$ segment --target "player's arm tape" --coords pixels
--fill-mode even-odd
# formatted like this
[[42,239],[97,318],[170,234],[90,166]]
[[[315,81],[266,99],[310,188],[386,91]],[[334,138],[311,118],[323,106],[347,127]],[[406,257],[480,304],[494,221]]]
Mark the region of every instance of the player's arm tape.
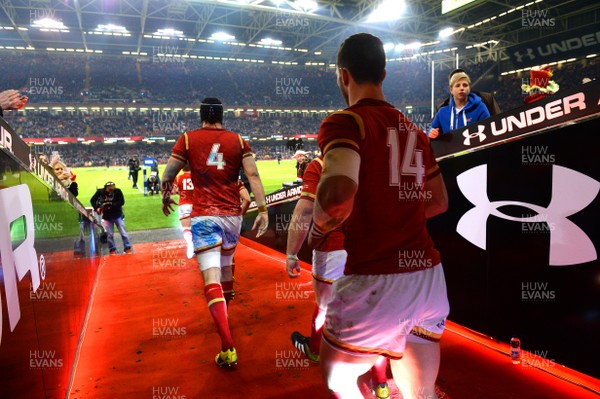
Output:
[[[338,147],[329,151],[325,157],[325,168],[321,177],[321,184],[327,185],[326,180],[332,177],[339,176],[344,176],[348,178],[358,185],[359,177],[360,159],[360,155],[354,150],[342,147]],[[317,196],[314,207],[314,230],[321,233],[326,233],[338,226],[342,223],[345,218],[332,216],[324,210],[320,202],[319,194],[317,192]]]
[[291,254],[287,254],[286,259],[291,260],[293,260],[298,261],[299,259],[297,255]]
[[266,203],[264,200],[257,203],[257,208],[259,213],[263,213],[267,212],[267,208]]
[[325,169],[322,177],[345,176],[354,181],[358,186],[359,180],[360,157],[359,153],[351,149],[343,147],[336,147],[327,152],[325,159]]

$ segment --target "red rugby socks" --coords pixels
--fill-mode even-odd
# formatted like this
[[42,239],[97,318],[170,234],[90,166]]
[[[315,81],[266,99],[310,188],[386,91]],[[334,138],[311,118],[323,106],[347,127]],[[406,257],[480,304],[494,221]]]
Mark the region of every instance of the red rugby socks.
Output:
[[208,303],[208,307],[215,323],[219,335],[221,339],[222,346],[221,350],[224,351],[234,346],[229,328],[227,314],[227,309],[223,292],[220,284],[213,283],[206,285],[204,289],[206,298]]
[[387,377],[387,368],[388,362],[387,358],[380,356],[373,366],[371,370],[371,379],[374,385],[379,385],[387,382],[388,378]]

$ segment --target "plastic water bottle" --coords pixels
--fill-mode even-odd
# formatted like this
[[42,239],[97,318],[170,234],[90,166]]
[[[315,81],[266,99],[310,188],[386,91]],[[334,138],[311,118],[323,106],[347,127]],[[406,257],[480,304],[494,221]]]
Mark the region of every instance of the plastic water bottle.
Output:
[[521,343],[519,338],[515,336],[513,336],[510,341],[510,356],[513,364],[519,364],[521,361],[521,346],[520,348]]

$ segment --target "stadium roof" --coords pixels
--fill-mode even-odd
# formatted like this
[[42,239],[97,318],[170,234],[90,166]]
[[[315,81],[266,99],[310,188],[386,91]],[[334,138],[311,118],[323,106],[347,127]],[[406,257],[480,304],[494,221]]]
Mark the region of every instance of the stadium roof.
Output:
[[[0,0],[0,50],[50,51],[152,56],[160,54],[178,57],[200,56],[305,64],[311,62],[327,65],[335,61],[335,54],[341,41],[350,34],[365,31],[379,36],[387,46],[389,58],[394,59],[420,54],[434,60],[452,60],[457,52],[463,57],[483,56],[494,59],[508,59],[504,53],[508,47],[524,42],[543,41],[546,35],[586,27],[596,30],[599,25],[600,2],[593,0],[560,1],[556,0],[443,0],[449,3],[468,3],[452,11],[442,14],[442,0],[405,0],[406,6],[403,12],[399,5],[403,0],[391,0],[392,7],[383,14],[395,19],[387,22],[367,22],[370,16],[385,0],[321,0],[311,1],[318,6],[312,10],[310,0],[6,0]],[[439,32],[450,27],[450,37],[441,38]],[[39,25],[49,19],[59,23],[52,26]],[[213,38],[216,33],[225,33],[231,37]]]

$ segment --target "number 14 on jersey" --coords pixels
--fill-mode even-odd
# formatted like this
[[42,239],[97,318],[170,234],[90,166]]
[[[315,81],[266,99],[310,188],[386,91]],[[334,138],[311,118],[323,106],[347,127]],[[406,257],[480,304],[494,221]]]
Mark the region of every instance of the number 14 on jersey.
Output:
[[[424,181],[425,172],[425,168],[423,164],[423,151],[417,148],[417,131],[411,130],[406,131],[405,148],[401,148],[401,141],[398,129],[391,127],[387,129],[388,135],[388,140],[387,144],[390,149],[389,168],[389,174],[390,186],[397,186],[401,191],[409,187],[422,189]],[[403,176],[415,178],[414,184],[402,184]]]

